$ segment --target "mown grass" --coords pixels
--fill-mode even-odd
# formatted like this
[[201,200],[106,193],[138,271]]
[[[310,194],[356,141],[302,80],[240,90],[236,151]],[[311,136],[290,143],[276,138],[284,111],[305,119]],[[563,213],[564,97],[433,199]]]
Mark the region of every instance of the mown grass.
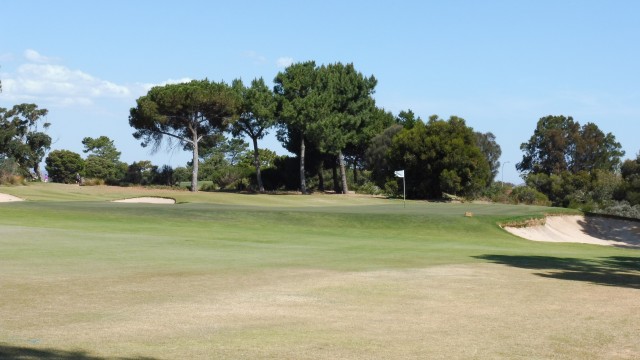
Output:
[[[520,358],[631,358],[640,356],[640,345],[629,342],[637,332],[640,283],[640,253],[631,250],[574,244],[555,244],[524,241],[501,230],[496,223],[535,217],[558,209],[523,206],[410,202],[373,198],[326,195],[252,195],[102,187],[85,187],[42,184],[25,187],[2,187],[0,191],[27,199],[23,202],[0,204],[0,347],[0,355],[40,350],[54,354],[80,353],[87,358],[372,358]],[[108,200],[140,196],[175,197],[177,205],[133,204],[113,203]]]

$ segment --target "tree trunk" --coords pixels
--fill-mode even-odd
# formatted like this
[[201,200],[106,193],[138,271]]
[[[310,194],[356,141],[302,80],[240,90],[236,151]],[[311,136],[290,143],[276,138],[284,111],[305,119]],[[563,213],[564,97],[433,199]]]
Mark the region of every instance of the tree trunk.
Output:
[[319,191],[320,191],[324,192],[325,188],[324,187],[324,178],[323,174],[324,166],[324,160],[320,160],[318,168],[318,185]]
[[41,174],[39,167],[39,164],[35,164],[33,168],[36,180],[42,181],[43,180]]
[[343,195],[348,193],[348,189],[346,173],[346,168],[344,158],[342,151],[340,151],[338,156],[340,169],[340,173],[342,182],[342,191]]
[[305,157],[305,144],[304,133],[301,137],[300,156],[300,187],[302,194],[306,194],[307,193],[305,177],[304,163]]
[[265,192],[261,176],[260,166],[259,153],[258,145],[257,141],[257,137],[253,138],[252,137],[254,149],[254,163],[256,170],[257,182],[259,190],[259,192],[263,193]]
[[190,192],[194,192],[198,191],[198,177],[199,161],[197,131],[194,130],[192,133],[193,149],[193,167],[192,174],[191,187]]
[[337,193],[335,194],[340,193],[340,189],[338,177],[337,168],[337,160],[334,156],[333,158],[332,165],[332,175],[334,192]]

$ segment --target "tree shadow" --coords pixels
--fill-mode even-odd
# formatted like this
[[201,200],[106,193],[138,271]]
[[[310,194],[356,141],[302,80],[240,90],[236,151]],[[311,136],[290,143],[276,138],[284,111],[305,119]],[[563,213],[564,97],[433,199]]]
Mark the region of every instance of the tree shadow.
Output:
[[0,343],[0,359],[7,360],[74,360],[104,360],[108,359],[119,360],[155,360],[154,358],[146,357],[119,357],[115,358],[111,357],[108,358],[104,357],[91,355],[85,351],[80,350],[70,351],[46,348],[41,349],[18,346],[14,346],[6,344]]
[[482,255],[473,257],[498,264],[527,269],[542,270],[535,274],[542,277],[574,281],[583,281],[598,285],[622,287],[640,289],[640,257],[628,257],[616,256],[593,259],[565,258],[546,256],[522,256],[500,255]]
[[608,240],[612,240],[620,243],[613,246],[621,247],[636,248],[640,247],[640,221],[629,219],[624,219],[608,216],[597,216],[589,215],[584,217],[584,220],[579,220],[577,225],[580,225],[582,232],[597,239]]

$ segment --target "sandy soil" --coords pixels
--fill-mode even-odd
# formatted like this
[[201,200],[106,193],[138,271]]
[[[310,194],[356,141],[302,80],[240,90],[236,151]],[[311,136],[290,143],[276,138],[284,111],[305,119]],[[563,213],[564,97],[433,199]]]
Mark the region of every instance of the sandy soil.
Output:
[[23,201],[23,199],[11,195],[0,193],[0,203],[3,202],[10,202],[19,201]]
[[129,203],[139,203],[162,204],[175,204],[176,202],[174,199],[157,197],[136,197],[138,198],[134,198],[118,200],[112,201],[114,202]]
[[527,227],[504,227],[504,229],[515,235],[529,240],[555,242],[571,242],[623,247],[640,248],[640,222],[602,217],[588,216],[551,216],[546,218],[545,224]]

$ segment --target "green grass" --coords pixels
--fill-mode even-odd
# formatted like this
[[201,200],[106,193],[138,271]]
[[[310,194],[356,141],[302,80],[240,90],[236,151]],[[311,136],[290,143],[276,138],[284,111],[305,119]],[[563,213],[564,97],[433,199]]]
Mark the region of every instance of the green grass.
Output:
[[[399,200],[329,195],[251,195],[102,187],[83,187],[52,184],[41,184],[23,187],[0,187],[0,192],[20,196],[28,201],[0,204],[0,358],[19,359],[36,351],[53,358],[353,358],[639,358],[640,346],[636,340],[640,292],[640,255],[637,251],[588,245],[529,242],[502,231],[496,223],[540,216],[560,210],[541,207],[474,204],[451,204],[408,201],[405,209]],[[178,205],[128,204],[108,201],[137,196],[175,197]]]

